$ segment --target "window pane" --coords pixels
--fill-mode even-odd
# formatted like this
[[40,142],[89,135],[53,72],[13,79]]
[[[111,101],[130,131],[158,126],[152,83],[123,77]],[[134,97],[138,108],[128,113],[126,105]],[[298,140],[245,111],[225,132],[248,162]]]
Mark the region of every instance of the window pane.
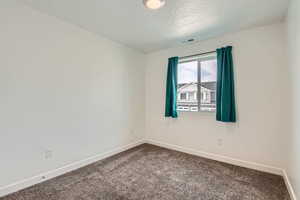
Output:
[[188,111],[197,112],[198,110],[197,89],[197,72],[198,74],[197,65],[198,67],[197,61],[189,61],[191,62],[180,63],[178,66],[178,77],[177,104],[178,105],[177,109],[180,111]]
[[201,61],[201,111],[215,111],[216,107],[216,86],[217,62],[215,58],[213,58],[213,59]]

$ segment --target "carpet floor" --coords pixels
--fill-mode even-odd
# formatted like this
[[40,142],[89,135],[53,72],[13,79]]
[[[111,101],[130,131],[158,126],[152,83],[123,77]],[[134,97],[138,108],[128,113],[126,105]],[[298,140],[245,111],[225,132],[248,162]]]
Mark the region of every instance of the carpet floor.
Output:
[[7,196],[0,199],[3,200],[290,200],[286,186],[282,177],[245,168],[235,166],[159,147],[147,144],[144,144],[111,157],[55,178]]

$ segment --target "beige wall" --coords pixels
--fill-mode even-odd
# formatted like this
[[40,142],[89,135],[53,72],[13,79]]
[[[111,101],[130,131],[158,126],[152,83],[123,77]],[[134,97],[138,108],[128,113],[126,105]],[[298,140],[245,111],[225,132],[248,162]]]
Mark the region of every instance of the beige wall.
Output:
[[[286,66],[284,32],[284,27],[282,23],[273,25],[255,28],[227,35],[195,44],[164,50],[147,55],[146,82],[146,124],[147,138],[157,141],[195,150],[202,151],[272,166],[280,168],[284,166],[286,154],[284,145],[286,134],[283,126],[281,122],[282,118],[282,113],[285,108],[283,101],[285,97],[283,91],[283,76],[286,72]],[[186,112],[179,113],[179,119],[164,119],[165,88],[167,64],[168,57],[189,55],[213,50],[224,45],[232,45],[234,48],[233,52],[235,68],[236,84],[236,94],[238,118],[238,123],[234,124],[228,124],[217,122],[214,113],[190,113]]]
[[[26,7],[19,5],[12,0],[2,0],[0,8],[0,22],[1,26],[0,37],[0,153],[0,187],[5,186],[35,175],[64,166],[70,163],[112,150],[143,138],[144,128],[144,55],[131,49],[49,16],[45,15]],[[45,153],[48,149],[52,151],[52,158],[45,160]]]
[[289,157],[286,167],[291,183],[298,198],[300,198],[300,103],[300,40],[300,0],[291,0],[287,20],[287,31],[288,53],[288,60],[289,64],[287,69],[289,73],[289,90],[290,94],[289,99],[289,110],[288,127],[289,129],[286,135],[287,137],[288,159]]

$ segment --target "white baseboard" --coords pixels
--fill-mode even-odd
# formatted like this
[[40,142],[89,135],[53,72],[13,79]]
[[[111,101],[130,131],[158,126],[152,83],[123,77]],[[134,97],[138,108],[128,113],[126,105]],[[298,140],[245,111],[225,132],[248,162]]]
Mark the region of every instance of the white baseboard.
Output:
[[190,154],[210,159],[235,165],[252,169],[265,172],[282,176],[285,182],[287,188],[290,195],[291,200],[297,200],[294,190],[287,174],[285,170],[280,168],[270,166],[253,162],[246,161],[232,158],[225,156],[215,154],[206,152],[183,147],[176,145],[166,143],[153,140],[149,139],[145,139],[145,143],[151,144],[169,149],[170,149]]
[[278,168],[257,163],[241,160],[232,158],[225,156],[215,154],[183,147],[176,145],[170,144],[149,139],[145,140],[146,144],[147,143],[170,149],[190,154],[210,159],[235,165],[252,169],[265,172],[274,174],[282,176],[284,180],[289,193],[291,198],[291,200],[297,200],[295,193],[287,174],[285,170],[283,169]]
[[256,170],[265,172],[282,176],[285,182],[287,188],[290,195],[291,200],[297,200],[297,198],[294,190],[287,174],[286,170],[279,168],[262,164],[237,159],[225,156],[215,154],[206,152],[183,147],[176,145],[171,144],[157,141],[151,139],[147,139],[146,138],[145,143],[151,144],[166,148],[198,156],[214,160],[231,164]]
[[146,140],[141,140],[113,150],[108,152],[103,153],[95,156],[90,157],[86,159],[72,163],[63,167],[44,173],[38,175],[33,177],[22,180],[4,187],[0,187],[0,197],[4,196],[31,186],[45,181],[72,171],[93,163],[114,155],[132,148],[145,143],[151,144],[174,150],[190,154],[195,155],[214,160],[231,164],[239,166],[257,170],[274,174],[283,176],[284,179],[292,200],[297,200],[295,193],[285,170],[278,168],[257,163],[236,159],[225,156],[215,154],[183,147],[176,145],[155,141],[155,140],[148,139]]
[[45,181],[50,179],[64,174],[77,169],[101,160],[119,153],[144,143],[144,140],[140,140],[140,141],[132,143],[122,147],[117,148],[111,151],[106,152],[95,156],[90,157],[86,159],[78,161],[57,169],[28,178],[0,188],[0,197],[4,196],[31,186]]
[[206,158],[235,165],[248,168],[256,170],[283,176],[283,171],[282,169],[266,165],[253,162],[246,161],[233,158],[225,156],[206,152],[183,147],[176,145],[165,143],[149,139],[146,140],[146,144],[147,143],[159,146],[178,151],[190,154],[195,155]]
[[288,176],[287,172],[284,170],[283,171],[283,177],[285,181],[285,183],[288,189],[290,196],[291,200],[297,200],[296,195],[293,188]]

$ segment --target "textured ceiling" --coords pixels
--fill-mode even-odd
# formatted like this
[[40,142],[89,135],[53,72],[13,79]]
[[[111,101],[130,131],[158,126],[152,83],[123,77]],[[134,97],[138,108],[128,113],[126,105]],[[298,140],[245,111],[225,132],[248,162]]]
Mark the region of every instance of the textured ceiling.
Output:
[[244,28],[272,23],[279,21],[284,17],[288,6],[289,0],[166,0],[166,6],[159,10],[149,10],[143,7],[142,0],[17,0],[20,2],[25,3],[34,8],[46,13],[80,26],[87,30],[97,33],[108,38],[119,42],[136,49],[146,52],[150,52],[178,45],[190,38],[194,38],[197,40],[202,40]]

